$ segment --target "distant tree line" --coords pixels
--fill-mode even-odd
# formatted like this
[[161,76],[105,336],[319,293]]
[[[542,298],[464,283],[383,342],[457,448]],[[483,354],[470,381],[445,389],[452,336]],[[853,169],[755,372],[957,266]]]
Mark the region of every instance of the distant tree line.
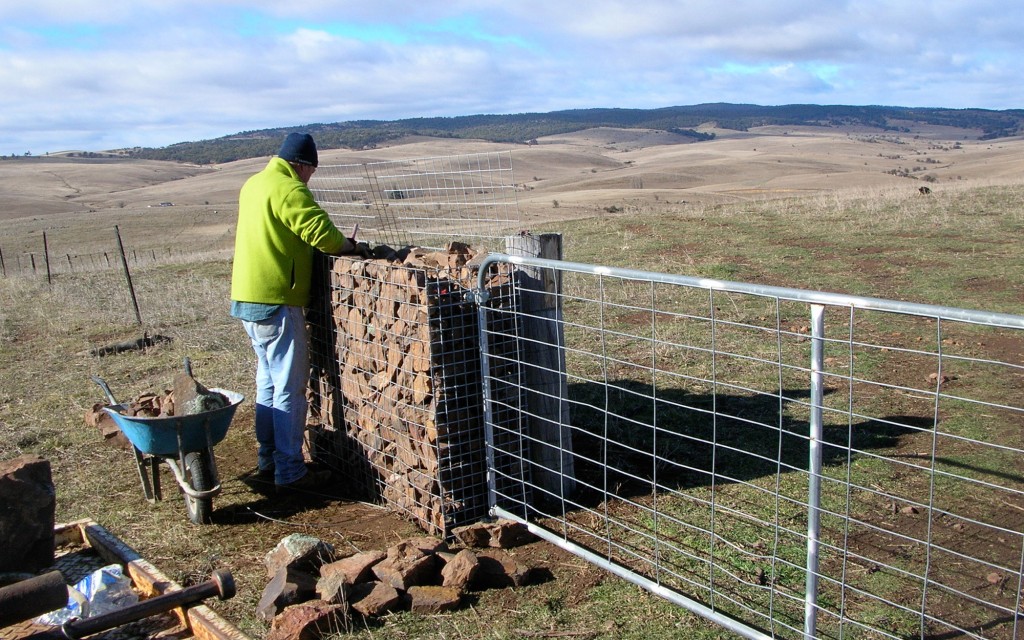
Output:
[[909,123],[940,125],[982,131],[982,140],[1024,134],[1024,110],[1003,110],[887,107],[883,106],[805,105],[764,106],[743,104],[715,103],[654,109],[622,109],[612,108],[568,110],[543,113],[422,118],[388,121],[362,120],[242,132],[216,139],[180,143],[160,148],[137,148],[122,150],[126,155],[138,158],[168,160],[203,164],[220,163],[275,154],[283,136],[292,131],[307,131],[313,134],[320,148],[368,149],[408,135],[485,140],[506,143],[525,143],[545,136],[574,132],[596,127],[638,128],[664,130],[700,141],[714,139],[714,134],[696,131],[696,127],[713,121],[718,128],[745,131],[753,127],[769,125],[834,127],[852,125],[871,126],[886,131],[906,131]]

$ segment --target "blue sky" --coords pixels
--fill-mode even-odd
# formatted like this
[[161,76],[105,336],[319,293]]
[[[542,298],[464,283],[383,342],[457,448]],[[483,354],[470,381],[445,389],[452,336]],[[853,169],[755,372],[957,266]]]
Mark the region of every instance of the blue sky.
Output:
[[860,0],[718,0],[532,0],[306,1],[295,3],[261,0],[35,0],[0,4],[0,151],[2,155],[165,145],[257,129],[349,120],[530,112],[596,107],[651,108],[709,102],[855,104],[1004,109],[1024,108],[1024,6],[1019,0],[924,1]]

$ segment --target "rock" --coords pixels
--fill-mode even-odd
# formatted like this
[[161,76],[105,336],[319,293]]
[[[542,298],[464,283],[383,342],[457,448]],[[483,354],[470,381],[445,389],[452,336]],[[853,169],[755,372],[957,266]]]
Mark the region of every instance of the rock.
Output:
[[124,415],[132,417],[153,417],[173,415],[173,399],[169,391],[166,395],[160,395],[152,393],[147,393],[141,394],[131,401],[122,412]]
[[320,567],[320,575],[322,579],[339,575],[343,577],[343,583],[354,584],[371,580],[374,574],[372,568],[387,556],[383,551],[369,551],[356,554],[352,556],[326,564]]
[[313,576],[302,571],[285,567],[281,567],[266,586],[257,607],[257,616],[264,621],[271,621],[288,606],[304,602],[314,597],[316,593],[317,579]]
[[301,534],[291,534],[280,541],[274,549],[265,556],[264,563],[268,571],[268,577],[273,577],[283,566],[313,573],[317,573],[322,565],[333,560],[334,552],[333,546],[312,536]]
[[335,573],[326,577],[322,576],[316,583],[316,592],[321,599],[327,602],[348,605],[353,583],[348,581],[346,575],[339,573]]
[[451,253],[460,254],[466,256],[471,256],[473,252],[472,248],[467,243],[456,241],[450,241],[446,246],[446,252]]
[[528,584],[530,569],[520,563],[503,550],[485,550],[478,555],[479,569],[473,586],[481,589],[492,588],[520,587]]
[[407,557],[412,558],[448,551],[448,545],[442,540],[436,538],[425,536],[407,539],[391,547],[387,551],[387,559],[393,559]]
[[465,546],[471,548],[511,548],[534,541],[538,538],[528,531],[527,527],[520,523],[502,519],[492,523],[482,522],[454,528],[451,533]]
[[504,549],[512,548],[533,542],[537,540],[537,536],[531,533],[525,524],[520,523],[507,520],[500,520],[491,525],[491,537],[489,542],[489,546]]
[[940,385],[946,384],[953,379],[946,375],[940,375],[937,371],[929,374],[928,378],[928,382],[932,384],[938,383]]
[[351,608],[365,617],[375,617],[396,609],[401,601],[398,591],[392,585],[376,582],[359,583],[353,590],[350,604]]
[[483,548],[488,547],[491,536],[487,523],[480,522],[475,524],[462,526],[453,528],[451,533],[460,543],[469,548]]
[[437,560],[434,555],[428,555],[417,551],[418,555],[413,555],[414,550],[409,549],[409,555],[392,559],[387,558],[372,567],[373,572],[381,581],[389,584],[395,588],[403,591],[412,586],[430,584],[436,582],[437,578],[436,570]]
[[55,524],[55,490],[49,461],[37,455],[26,455],[0,463],[0,538],[3,542],[0,552],[0,572],[35,572],[52,566],[55,558],[54,528]]
[[467,549],[463,549],[447,561],[441,572],[443,586],[464,590],[474,583],[480,570],[480,564],[476,554]]
[[[282,620],[286,611],[293,619],[286,624],[291,636],[275,635],[278,640],[297,638],[314,638],[323,632],[310,624],[322,607],[336,607],[350,615],[357,613],[368,619],[406,607],[420,614],[442,613],[458,608],[467,589],[518,587],[529,583],[530,570],[503,549],[490,548],[475,552],[466,548],[452,554],[444,541],[427,536],[405,539],[383,551],[367,551],[319,565],[319,580],[295,567],[316,565],[317,560],[333,552],[332,548],[316,538],[296,534],[284,539],[265,558],[266,566],[277,568],[260,601],[259,616],[264,619]],[[462,529],[484,532],[489,546],[491,541],[514,544],[523,539],[523,529],[514,523],[505,521]],[[314,590],[318,599],[305,602],[317,607],[302,609],[302,598],[311,598]],[[344,624],[351,626],[350,618],[343,618]]]
[[304,603],[290,606],[274,619],[271,630],[266,640],[317,640],[322,637],[351,629],[350,622],[346,608],[340,605],[315,600]]
[[413,586],[407,591],[410,604],[411,612],[422,614],[435,614],[457,609],[461,601],[461,592],[456,588],[445,586]]
[[104,442],[113,446],[124,449],[131,449],[131,443],[121,431],[112,417],[102,407],[109,406],[102,403],[95,403],[90,410],[86,411],[84,419],[86,426],[97,429]]

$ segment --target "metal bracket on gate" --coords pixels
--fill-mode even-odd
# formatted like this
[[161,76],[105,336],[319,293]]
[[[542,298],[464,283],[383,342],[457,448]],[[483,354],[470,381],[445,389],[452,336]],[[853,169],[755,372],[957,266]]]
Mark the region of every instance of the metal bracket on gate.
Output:
[[481,306],[487,303],[490,299],[490,294],[488,291],[481,289],[469,289],[464,295],[465,300],[478,306]]

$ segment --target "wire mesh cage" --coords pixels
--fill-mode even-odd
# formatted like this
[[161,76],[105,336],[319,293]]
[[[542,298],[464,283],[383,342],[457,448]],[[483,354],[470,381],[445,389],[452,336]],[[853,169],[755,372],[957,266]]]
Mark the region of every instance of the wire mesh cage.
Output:
[[[324,257],[317,272],[322,281],[314,285],[316,301],[307,317],[312,328],[311,420],[314,424],[312,446],[316,457],[334,470],[369,499],[382,502],[412,519],[428,532],[446,536],[452,528],[487,516],[488,502],[478,307],[470,299],[478,275],[473,259],[498,246],[519,226],[509,153],[500,153],[354,165],[321,166],[312,185],[315,196],[343,231],[358,225],[359,237],[375,248],[375,258]],[[519,301],[512,267],[494,273],[487,282],[488,305],[513,310]],[[498,349],[518,349],[516,322],[503,322],[491,330],[507,337]],[[515,365],[492,369],[491,375],[501,378],[520,375]]]
[[[486,516],[488,506],[478,309],[469,296],[475,276],[471,266],[441,267],[438,262],[457,266],[466,254],[406,252],[394,261],[340,257],[334,260],[329,276],[330,312],[311,315],[315,335],[314,378],[311,414],[318,425],[313,448],[320,460],[333,468],[370,499],[383,502],[416,521],[429,532],[447,536],[452,528]],[[510,269],[493,277],[487,289],[490,307],[512,309],[517,300]],[[515,322],[497,321],[491,330],[506,337],[499,349],[517,349]],[[493,367],[491,376],[505,378],[518,376],[517,366]],[[516,424],[505,424],[506,431],[517,432]]]

